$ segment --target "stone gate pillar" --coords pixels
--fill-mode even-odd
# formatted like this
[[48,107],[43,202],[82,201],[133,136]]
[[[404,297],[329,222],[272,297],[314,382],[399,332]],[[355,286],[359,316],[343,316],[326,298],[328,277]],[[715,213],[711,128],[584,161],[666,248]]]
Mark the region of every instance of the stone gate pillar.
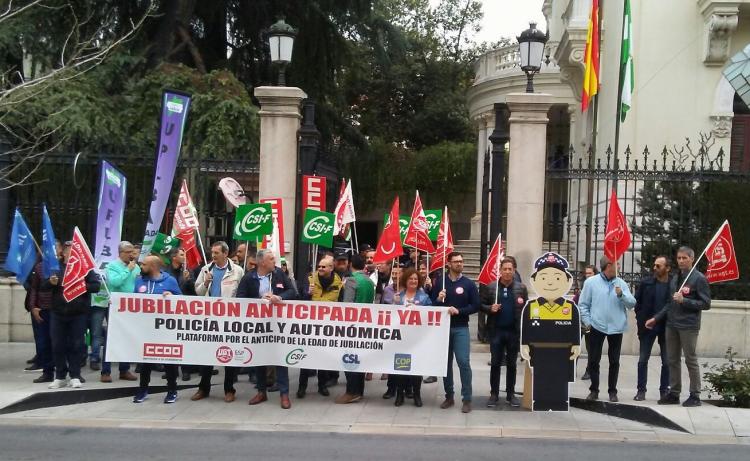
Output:
[[532,273],[534,260],[542,253],[544,202],[548,111],[554,101],[553,95],[530,93],[513,93],[506,96],[506,102],[510,111],[510,144],[508,182],[507,237],[507,254],[517,257],[519,274],[525,279]]
[[308,96],[300,88],[275,86],[273,87],[255,87],[254,94],[261,104],[260,117],[260,152],[259,175],[259,198],[282,198],[283,204],[284,247],[289,250],[286,256],[289,267],[294,267],[292,259],[295,243],[296,196],[298,147],[297,133],[300,126],[301,114],[301,101]]

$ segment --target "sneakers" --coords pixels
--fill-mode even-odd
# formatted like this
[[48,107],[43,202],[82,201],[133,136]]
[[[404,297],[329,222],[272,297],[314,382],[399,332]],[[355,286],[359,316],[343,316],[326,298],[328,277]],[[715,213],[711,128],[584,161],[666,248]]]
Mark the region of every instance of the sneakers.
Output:
[[657,401],[657,404],[662,405],[674,405],[679,404],[679,396],[675,394],[671,393],[669,393]]
[[619,402],[619,400],[616,392],[610,392],[609,395],[609,402],[615,403]]
[[164,399],[164,403],[166,404],[170,404],[175,403],[178,397],[177,392],[175,391],[168,391]]
[[71,379],[70,380],[70,387],[75,388],[80,388],[82,387],[82,383],[80,379],[78,378],[73,378]]
[[67,386],[67,382],[63,379],[54,379],[48,387],[50,389],[58,389]]
[[133,403],[141,403],[145,401],[148,397],[148,391],[144,389],[139,389],[136,393],[133,399]]
[[514,408],[520,407],[521,403],[519,399],[515,396],[515,395],[511,394],[507,396],[506,400],[508,404],[512,407],[516,407]]
[[497,394],[491,394],[488,400],[486,405],[488,408],[492,408],[496,407],[499,401],[499,398]]
[[599,398],[598,392],[591,391],[586,398],[586,401],[597,401]]
[[24,372],[34,372],[41,371],[42,369],[42,367],[37,364],[33,363],[26,367],[24,368]]
[[348,404],[357,402],[362,399],[362,395],[357,395],[346,393],[345,393],[336,398],[335,401],[336,404]]
[[687,400],[684,401],[682,405],[684,407],[696,407],[701,406],[701,401],[698,395],[694,394],[691,393]]
[[37,378],[33,380],[33,383],[42,383],[53,382],[54,380],[53,375],[44,373]]
[[634,398],[632,399],[635,401],[644,401],[645,399],[645,391],[638,391]]

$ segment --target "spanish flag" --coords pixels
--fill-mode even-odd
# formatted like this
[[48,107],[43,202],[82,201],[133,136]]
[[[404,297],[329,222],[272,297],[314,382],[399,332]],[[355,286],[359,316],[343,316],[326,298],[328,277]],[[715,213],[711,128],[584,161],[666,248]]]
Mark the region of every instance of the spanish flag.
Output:
[[586,111],[592,97],[598,93],[599,83],[599,70],[600,66],[599,59],[599,0],[593,0],[589,18],[587,39],[584,56],[585,69],[583,81],[582,104],[582,111]]

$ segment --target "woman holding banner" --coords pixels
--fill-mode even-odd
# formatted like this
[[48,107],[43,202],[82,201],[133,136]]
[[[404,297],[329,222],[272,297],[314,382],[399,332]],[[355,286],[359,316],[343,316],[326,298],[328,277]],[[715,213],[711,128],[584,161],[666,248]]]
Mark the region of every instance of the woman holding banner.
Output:
[[[400,292],[394,295],[394,304],[412,307],[428,306],[432,304],[430,298],[423,288],[425,279],[415,268],[411,267],[403,270],[399,281],[401,287],[405,287]],[[399,406],[403,405],[406,393],[408,389],[413,389],[414,406],[422,407],[423,403],[421,397],[421,387],[422,377],[418,376],[393,374],[396,381],[397,391],[394,405]]]

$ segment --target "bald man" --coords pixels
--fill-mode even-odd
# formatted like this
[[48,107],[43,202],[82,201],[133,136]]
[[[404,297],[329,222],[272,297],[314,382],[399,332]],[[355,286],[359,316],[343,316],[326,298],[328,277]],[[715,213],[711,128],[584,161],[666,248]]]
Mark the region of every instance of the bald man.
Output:
[[[135,280],[135,293],[144,294],[155,294],[165,296],[182,294],[178,283],[175,278],[162,270],[162,260],[157,256],[146,256],[142,264],[140,277]],[[165,364],[164,368],[167,376],[167,383],[168,391],[164,399],[165,404],[174,403],[177,399],[177,386],[178,366],[173,364]],[[147,399],[152,365],[151,363],[145,363],[141,365],[140,380],[140,385],[133,400],[134,403],[141,403]]]

